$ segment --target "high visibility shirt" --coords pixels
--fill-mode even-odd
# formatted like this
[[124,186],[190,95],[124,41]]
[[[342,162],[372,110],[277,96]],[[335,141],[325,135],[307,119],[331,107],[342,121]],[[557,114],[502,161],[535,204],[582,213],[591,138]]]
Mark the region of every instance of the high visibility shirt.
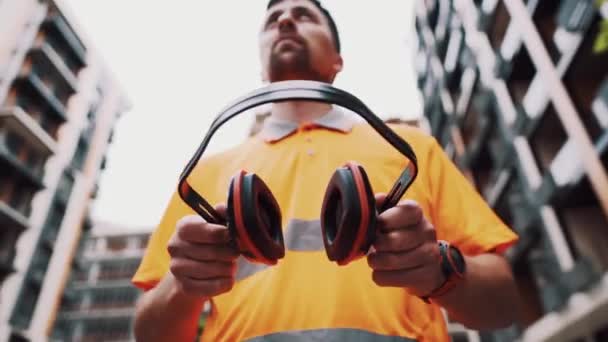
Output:
[[[388,192],[408,161],[366,123],[357,121],[346,113],[335,109],[313,123],[298,125],[269,118],[259,133],[236,147],[222,153],[203,157],[189,178],[192,186],[212,204],[225,203],[231,177],[242,169],[259,174],[273,193],[281,209],[286,256],[273,266],[251,263],[239,257],[235,286],[228,292],[210,299],[211,309],[201,338],[206,341],[272,341],[287,340],[360,341],[448,341],[447,326],[439,306],[426,303],[403,288],[378,286],[372,279],[372,272],[364,257],[343,267],[329,261],[324,250],[319,217],[326,187],[333,172],[347,161],[356,161],[366,169],[374,193]],[[391,128],[412,146],[418,157],[419,175],[403,198],[416,200],[436,229],[437,238],[449,241],[469,256],[491,251],[501,253],[518,238],[496,215],[443,151],[434,138],[415,128],[393,123]],[[133,283],[143,289],[151,289],[167,273],[170,259],[166,247],[179,219],[195,213],[174,193],[157,228],[153,233],[140,266],[133,278]]]

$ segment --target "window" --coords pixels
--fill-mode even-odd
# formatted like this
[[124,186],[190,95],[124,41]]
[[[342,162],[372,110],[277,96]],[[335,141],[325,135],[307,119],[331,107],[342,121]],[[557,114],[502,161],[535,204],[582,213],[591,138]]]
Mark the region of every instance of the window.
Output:
[[37,151],[33,150],[29,150],[29,152],[27,156],[26,164],[31,171],[37,176],[41,175],[42,169],[46,161],[44,157]]
[[21,91],[17,96],[16,104],[26,112],[30,114],[31,116],[35,111],[35,113],[39,113],[40,112],[38,107],[32,100],[29,96],[24,96],[23,91]]
[[83,133],[80,138],[75,152],[74,153],[73,160],[72,162],[74,167],[79,170],[82,170],[84,164],[86,159],[87,153],[89,146],[88,142]]
[[83,340],[91,341],[96,340],[104,341],[111,340],[127,340],[130,338],[131,324],[131,320],[125,320],[113,319],[111,320],[99,320],[88,322],[84,330],[85,330]]
[[6,266],[11,266],[15,255],[15,246],[18,235],[18,233],[16,230],[12,230],[4,230],[0,231],[0,264],[4,264]]
[[149,237],[150,236],[144,236],[140,237],[140,242],[139,247],[143,249],[147,248]]
[[13,190],[8,202],[10,206],[25,216],[29,216],[29,214],[31,203],[30,203],[33,195],[33,191],[28,187],[23,186],[18,183]]
[[62,222],[64,214],[64,210],[60,202],[54,201],[51,209],[49,213],[43,229],[46,231],[48,230],[53,231],[58,231]]
[[22,137],[18,135],[13,132],[7,132],[5,136],[6,146],[11,154],[12,154],[18,158],[24,145],[24,141]]
[[99,280],[113,280],[130,279],[135,272],[139,264],[138,259],[133,261],[124,261],[117,263],[105,263],[100,265]]
[[74,182],[73,176],[66,169],[60,179],[56,192],[58,199],[65,203],[66,203],[70,196],[73,188]]
[[106,289],[97,291],[92,294],[91,301],[91,309],[99,309],[120,308],[124,308],[133,307],[137,298],[138,293],[131,288],[125,289],[121,289],[115,288],[113,289]]
[[13,186],[13,181],[10,173],[9,173],[7,168],[3,167],[1,168],[0,169],[0,201],[8,202],[8,200],[11,194]]
[[40,123],[41,126],[51,137],[56,138],[56,134],[58,127],[58,123],[52,118],[47,114],[46,113],[42,115],[41,114]]
[[127,239],[123,237],[111,237],[107,238],[107,249],[108,249],[112,251],[120,251],[126,249],[127,245]]
[[29,325],[34,312],[37,301],[39,294],[39,288],[33,283],[31,279],[27,279],[25,284],[21,292],[14,310],[10,321],[12,325],[18,328],[23,329],[27,329]]

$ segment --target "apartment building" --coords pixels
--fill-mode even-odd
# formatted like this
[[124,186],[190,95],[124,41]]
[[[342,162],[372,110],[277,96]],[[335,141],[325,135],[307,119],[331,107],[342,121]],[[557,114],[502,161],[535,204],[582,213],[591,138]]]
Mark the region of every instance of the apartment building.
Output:
[[51,336],[53,340],[64,341],[134,341],[133,330],[134,305],[142,292],[131,284],[131,279],[143,256],[152,228],[135,229],[107,223],[99,222],[89,233],[82,237],[79,246],[70,274],[58,311]]
[[106,164],[106,151],[111,142],[116,121],[129,107],[128,99],[92,44],[64,5],[59,1],[17,0],[1,0],[0,6],[0,122],[0,341],[44,340],[49,334],[57,299],[63,290],[68,270],[82,231],[90,229],[90,206],[96,194],[100,175]]
[[509,258],[526,305],[521,323],[500,331],[471,333],[460,341],[608,341],[608,140],[608,30],[608,2],[590,0],[419,0],[416,4],[417,70],[419,88],[423,94],[425,115],[428,119],[433,133],[472,183],[506,223],[520,235],[521,241],[507,252]]

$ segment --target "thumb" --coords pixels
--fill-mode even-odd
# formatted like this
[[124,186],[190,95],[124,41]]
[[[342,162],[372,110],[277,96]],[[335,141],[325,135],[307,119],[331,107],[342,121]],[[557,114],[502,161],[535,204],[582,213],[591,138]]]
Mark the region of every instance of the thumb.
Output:
[[373,197],[375,197],[376,207],[379,210],[381,207],[387,196],[387,194],[385,193],[378,193]]
[[227,212],[227,208],[226,204],[222,203],[215,205],[214,209],[225,219],[226,219]]

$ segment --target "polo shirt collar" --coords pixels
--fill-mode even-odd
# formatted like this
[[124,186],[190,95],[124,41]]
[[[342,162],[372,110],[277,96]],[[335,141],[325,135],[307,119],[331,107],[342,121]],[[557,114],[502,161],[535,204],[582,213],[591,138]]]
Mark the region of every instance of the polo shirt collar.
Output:
[[334,106],[328,113],[316,119],[311,123],[299,123],[272,117],[267,118],[264,123],[260,133],[261,136],[266,142],[271,143],[277,142],[287,137],[300,129],[313,128],[324,128],[344,133],[349,133],[356,122],[355,119]]

